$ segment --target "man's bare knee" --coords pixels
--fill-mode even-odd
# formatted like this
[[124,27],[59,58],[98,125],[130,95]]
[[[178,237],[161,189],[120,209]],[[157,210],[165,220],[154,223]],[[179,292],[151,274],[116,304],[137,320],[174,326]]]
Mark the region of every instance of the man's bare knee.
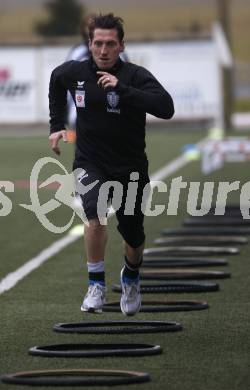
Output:
[[103,229],[103,227],[106,227],[101,224],[98,218],[95,218],[88,221],[89,222],[89,226],[87,228],[93,231],[98,231],[99,229]]

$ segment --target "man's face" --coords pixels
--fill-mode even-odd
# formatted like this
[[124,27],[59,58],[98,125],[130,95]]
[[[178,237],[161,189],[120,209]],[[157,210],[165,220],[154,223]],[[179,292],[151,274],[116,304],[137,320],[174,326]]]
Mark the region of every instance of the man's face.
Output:
[[89,48],[92,54],[92,56],[99,69],[103,70],[107,70],[113,67],[117,61],[120,53],[124,50],[124,42],[119,42],[118,34],[116,29],[100,29],[98,28],[94,30],[93,40],[89,42]]

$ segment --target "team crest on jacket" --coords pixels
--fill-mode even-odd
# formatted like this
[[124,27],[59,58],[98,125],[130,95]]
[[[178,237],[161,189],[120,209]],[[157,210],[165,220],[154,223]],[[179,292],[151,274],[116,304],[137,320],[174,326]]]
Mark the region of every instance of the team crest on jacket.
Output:
[[118,94],[115,93],[117,92],[112,91],[107,93],[107,100],[110,107],[107,107],[107,112],[117,113],[120,114],[120,109],[118,108],[117,107],[119,103],[120,98]]

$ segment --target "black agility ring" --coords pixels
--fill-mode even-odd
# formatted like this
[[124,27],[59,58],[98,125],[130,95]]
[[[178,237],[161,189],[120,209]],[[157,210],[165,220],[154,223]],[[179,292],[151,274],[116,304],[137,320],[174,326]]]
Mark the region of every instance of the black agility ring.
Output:
[[[142,294],[147,293],[189,293],[208,292],[212,292],[219,291],[219,284],[213,282],[195,281],[170,281],[168,282],[160,283],[140,284],[140,291]],[[112,285],[112,291],[115,292],[121,293],[121,285]]]
[[[233,219],[240,220],[245,220],[243,215],[240,213],[237,214],[239,215],[234,215],[224,214],[224,215],[222,214],[209,213],[202,216],[190,216],[186,218],[195,219],[205,219],[225,220],[225,219],[229,221],[230,223],[230,220],[235,220]],[[248,206],[248,210],[244,210],[247,211],[249,210],[249,207]],[[221,211],[219,212],[221,213]]]
[[[203,310],[209,307],[207,302],[202,302],[190,300],[183,301],[143,301],[139,312],[179,312],[184,311]],[[103,312],[121,312],[120,306],[120,302],[111,302],[103,305]]]
[[223,254],[234,255],[240,252],[238,248],[234,247],[230,247],[214,246],[216,247],[208,246],[166,246],[164,247],[158,247],[148,248],[144,249],[143,254],[144,258],[154,255],[155,256],[161,256],[165,254],[168,255],[181,255],[179,254],[185,255],[196,256],[205,255],[225,255]]
[[190,218],[186,218],[183,223],[184,226],[232,226],[236,227],[241,226],[249,226],[250,224],[250,220],[245,220],[241,218],[233,218],[235,217],[229,218],[223,218],[214,216],[214,217],[201,218],[197,217]]
[[160,233],[164,236],[181,236],[189,234],[192,235],[207,235],[216,234],[237,236],[241,236],[245,234],[250,235],[250,228],[246,227],[236,227],[238,228],[228,226],[222,227],[212,226],[214,227],[204,227],[200,226],[202,227],[188,227],[177,229],[163,229]]
[[176,270],[165,268],[159,269],[152,269],[142,270],[140,273],[141,279],[154,280],[180,280],[191,279],[195,280],[206,279],[221,279],[228,278],[232,275],[228,272],[218,271],[208,271],[188,269],[180,269]]
[[190,257],[191,258],[176,259],[172,258],[168,259],[163,257],[152,257],[148,258],[144,259],[141,267],[143,268],[152,267],[150,268],[167,267],[171,268],[186,267],[196,267],[219,266],[223,266],[228,264],[227,260],[223,259],[210,258],[198,259]]
[[139,344],[125,343],[127,344],[62,344],[42,346],[36,346],[29,349],[29,354],[34,355],[49,357],[104,357],[111,356],[109,357],[120,356],[130,357],[133,356],[142,356],[153,355],[161,353],[163,351],[159,345]]
[[160,332],[177,331],[182,330],[182,325],[178,323],[174,322],[164,321],[129,321],[124,320],[120,321],[101,321],[73,323],[60,323],[54,325],[53,330],[57,332],[68,333],[98,334],[119,334],[142,333],[153,333]]
[[213,235],[189,235],[183,236],[174,236],[170,237],[158,238],[154,240],[154,244],[159,246],[174,245],[178,244],[179,245],[186,245],[191,244],[192,246],[197,245],[204,245],[208,246],[215,245],[230,245],[234,244],[239,245],[247,244],[249,241],[247,237],[241,236],[231,236],[227,235],[225,236],[217,235],[219,236]]
[[250,228],[248,227],[219,227],[213,226],[215,227],[187,227],[176,229],[165,229],[161,231],[161,234],[166,236],[171,235],[183,235],[210,235],[214,234],[219,235],[250,235]]
[[63,369],[61,370],[45,370],[21,372],[1,376],[1,380],[3,383],[14,384],[38,386],[92,386],[96,385],[101,386],[116,385],[140,383],[150,381],[150,376],[148,373],[132,371],[118,370],[90,369]]

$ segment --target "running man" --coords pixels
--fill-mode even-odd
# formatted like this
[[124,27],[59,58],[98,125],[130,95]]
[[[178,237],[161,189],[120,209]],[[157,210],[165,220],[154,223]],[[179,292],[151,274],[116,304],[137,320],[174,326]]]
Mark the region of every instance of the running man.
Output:
[[[124,241],[124,265],[121,271],[122,296],[120,302],[122,312],[126,315],[134,315],[140,310],[141,302],[139,276],[139,269],[141,265],[145,238],[143,222],[144,216],[141,207],[144,186],[149,183],[147,157],[145,153],[145,135],[146,113],[165,119],[170,119],[174,113],[173,101],[169,94],[148,70],[142,67],[121,60],[120,55],[124,50],[124,32],[122,19],[111,14],[95,16],[89,26],[89,47],[91,58],[83,62],[69,61],[56,68],[51,75],[49,94],[50,116],[50,131],[49,142],[54,152],[60,155],[59,140],[67,141],[65,126],[65,118],[67,103],[67,91],[70,91],[75,103],[77,112],[76,145],[74,168],[83,168],[86,172],[80,181],[85,186],[99,179],[98,185],[81,197],[84,211],[89,223],[85,225],[85,243],[89,281],[89,286],[81,307],[81,311],[101,312],[106,297],[104,262],[107,234],[106,226],[101,223],[97,209],[99,190],[102,184],[108,181],[117,181],[122,184],[124,191],[121,207],[116,212],[118,223],[118,230]],[[132,214],[125,212],[127,194],[129,198],[128,184],[132,181],[138,184],[137,195]]]

